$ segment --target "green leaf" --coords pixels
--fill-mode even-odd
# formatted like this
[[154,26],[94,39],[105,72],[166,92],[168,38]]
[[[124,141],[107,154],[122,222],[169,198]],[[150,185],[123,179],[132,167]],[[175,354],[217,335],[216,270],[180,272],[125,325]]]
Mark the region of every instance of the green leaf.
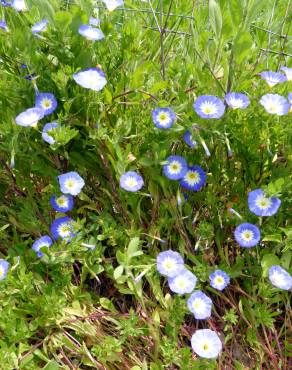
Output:
[[222,28],[222,15],[220,7],[216,0],[209,0],[209,16],[210,24],[217,38],[220,36]]
[[116,281],[121,275],[122,275],[124,270],[124,266],[121,265],[119,266],[114,270],[114,274],[113,274]]
[[65,30],[68,28],[72,21],[72,17],[71,13],[64,11],[57,11],[55,15],[55,22],[57,27],[63,30]]
[[127,249],[127,253],[128,259],[129,259],[134,256],[138,249],[139,244],[139,240],[140,241],[138,237],[134,237],[130,242]]
[[56,361],[53,360],[51,361],[45,365],[42,369],[45,370],[56,370],[60,369],[60,367]]
[[267,254],[265,255],[264,255],[261,261],[261,265],[263,270],[263,277],[267,277],[268,275],[268,271],[271,266],[276,265],[280,265],[280,261],[278,257],[273,254]]
[[237,36],[234,41],[233,48],[234,57],[237,62],[239,64],[243,62],[250,54],[253,43],[253,39],[248,31],[241,31]]

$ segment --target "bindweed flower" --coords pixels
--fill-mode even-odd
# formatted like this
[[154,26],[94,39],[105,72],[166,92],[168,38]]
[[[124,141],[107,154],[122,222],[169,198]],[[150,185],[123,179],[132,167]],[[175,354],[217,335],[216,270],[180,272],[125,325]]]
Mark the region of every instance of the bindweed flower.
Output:
[[103,33],[100,29],[87,25],[83,24],[85,25],[81,25],[78,30],[79,34],[86,38],[86,39],[94,41],[103,39],[105,37]]
[[193,148],[197,145],[197,142],[194,140],[193,140],[191,132],[188,129],[185,133],[183,138],[185,143],[190,147]]
[[5,0],[1,0],[1,5],[4,7],[11,7],[12,5],[12,1],[11,0],[7,1]]
[[20,65],[21,70],[22,69],[27,69],[27,65],[23,63]]
[[286,98],[278,94],[267,94],[263,96],[262,96],[260,100],[260,103],[268,113],[273,114],[280,116],[287,114],[289,111],[290,106],[289,103]]
[[265,71],[258,74],[267,82],[267,84],[271,87],[272,87],[279,83],[285,82],[287,79],[285,75],[281,73],[277,72],[267,71]]
[[180,181],[180,185],[184,188],[191,191],[198,191],[205,185],[206,179],[206,174],[200,166],[190,166],[184,176]]
[[194,352],[201,357],[210,359],[218,357],[218,356],[222,350],[222,343],[219,337],[216,332],[209,329],[200,329],[195,332],[192,336],[191,341],[191,345]]
[[292,81],[292,68],[287,68],[289,67],[282,66],[280,69],[285,73],[286,77],[286,78],[288,81]]
[[90,89],[95,91],[99,91],[102,90],[105,85],[106,85],[107,81],[103,72],[100,68],[92,68],[88,69],[82,70],[73,75],[73,79],[74,79],[76,83],[85,88]]
[[177,252],[170,250],[166,251],[165,251],[158,254],[156,260],[157,265],[157,269],[160,274],[171,278],[176,276],[182,272],[185,268],[184,265],[184,261],[181,255]]
[[103,2],[106,6],[109,11],[112,11],[116,9],[117,7],[122,6],[124,5],[124,1],[122,0],[102,0]]
[[89,20],[89,24],[93,26],[98,26],[100,24],[100,20],[98,18],[90,17]]
[[170,128],[174,124],[176,120],[176,116],[174,112],[171,108],[167,107],[168,108],[163,108],[157,107],[159,108],[155,108],[152,112],[152,118],[153,122],[157,128],[162,129],[166,129]]
[[24,127],[35,126],[37,125],[38,121],[44,117],[44,110],[40,108],[30,108],[26,110],[18,115],[15,119],[16,124]]
[[198,290],[191,294],[191,295],[187,301],[187,305],[189,309],[194,315],[195,319],[206,319],[210,317],[211,315],[212,305],[212,301],[206,294],[201,291]]
[[210,280],[210,284],[213,288],[218,290],[221,291],[226,288],[229,284],[230,282],[230,278],[228,274],[222,270],[216,270],[214,273],[210,274],[209,278]]
[[10,265],[6,260],[2,259],[0,259],[0,281],[4,279],[6,277],[8,270],[10,266]]
[[35,23],[31,28],[33,34],[34,32],[34,34],[42,32],[47,30],[47,25],[49,21],[46,19],[45,19],[41,20],[42,21]]
[[46,235],[44,236],[43,236],[38,239],[33,243],[32,248],[37,254],[38,257],[40,258],[44,256],[44,253],[43,253],[39,250],[44,247],[45,247],[49,248],[52,244],[53,242],[50,236]]
[[180,295],[186,294],[187,293],[191,293],[194,289],[196,285],[197,281],[197,277],[187,269],[185,269],[177,275],[173,277],[169,277],[168,279],[168,283],[171,291]]
[[57,219],[53,222],[50,229],[52,235],[55,240],[58,240],[59,237],[68,241],[70,241],[75,235],[73,228],[74,220],[66,216]]
[[81,191],[85,184],[84,180],[83,179],[78,173],[73,171],[74,172],[69,172],[58,176],[58,180],[60,185],[60,189],[62,193],[66,194],[70,194],[74,196],[78,195]]
[[129,171],[125,173],[120,177],[120,187],[124,189],[125,190],[132,192],[136,192],[140,190],[143,187],[144,183],[143,179],[137,172],[133,171]]
[[240,93],[230,92],[225,95],[225,100],[228,106],[233,109],[245,109],[250,103],[250,101],[248,97],[244,94]]
[[35,106],[44,110],[44,114],[47,115],[51,114],[57,107],[57,101],[55,97],[52,93],[37,93],[36,95]]
[[201,117],[207,119],[217,119],[221,117],[224,113],[225,111],[225,106],[222,100],[215,96],[203,95],[198,97],[193,106],[197,114]]
[[260,231],[257,226],[254,225],[249,223],[244,223],[238,226],[237,226],[234,232],[234,235],[236,240],[238,244],[242,247],[248,248],[256,246],[260,240]]
[[182,178],[183,178],[186,173],[188,168],[186,160],[183,157],[179,156],[170,156],[166,159],[167,163],[167,164],[163,166],[163,172],[165,176],[172,180],[178,180]]
[[27,6],[26,5],[25,0],[13,0],[11,4],[11,5],[14,9],[18,11],[22,11],[27,10]]
[[8,27],[5,20],[0,20],[0,29],[4,30],[6,33],[8,31]]
[[267,197],[262,189],[257,189],[248,193],[248,206],[251,212],[258,216],[271,216],[277,213],[278,210],[281,204],[281,200],[279,198],[275,197]]
[[64,213],[68,212],[72,210],[74,206],[74,199],[72,195],[68,194],[65,194],[58,197],[55,195],[50,198],[50,203],[54,210]]
[[55,139],[51,136],[50,137],[50,132],[51,132],[58,127],[58,123],[56,122],[52,122],[44,125],[42,132],[42,137],[44,141],[50,144],[50,145],[55,143]]
[[292,287],[292,276],[285,270],[280,266],[276,265],[272,265],[274,266],[271,266],[268,272],[269,276],[269,281],[270,279],[271,284],[280,289],[286,290],[290,290]]

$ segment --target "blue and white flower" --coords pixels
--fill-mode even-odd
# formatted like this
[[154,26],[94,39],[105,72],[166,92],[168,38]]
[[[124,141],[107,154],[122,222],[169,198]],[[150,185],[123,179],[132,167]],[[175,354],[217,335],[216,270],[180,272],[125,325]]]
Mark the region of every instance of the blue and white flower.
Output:
[[193,106],[196,112],[200,117],[208,119],[217,119],[224,115],[225,110],[225,106],[221,99],[215,96],[203,95],[198,97]]
[[35,126],[37,125],[38,121],[44,117],[44,110],[40,108],[30,108],[26,110],[18,115],[15,119],[16,124],[24,127]]
[[278,210],[281,204],[281,200],[279,198],[275,197],[267,197],[262,189],[257,189],[250,192],[249,191],[248,198],[248,204],[250,211],[257,215],[258,216],[271,216],[277,213]]
[[279,83],[285,82],[287,79],[285,75],[281,73],[277,72],[269,71],[265,71],[258,74],[267,82],[267,84],[271,87],[272,87]]
[[0,281],[4,279],[6,276],[9,269],[10,265],[6,260],[2,259],[0,259]]
[[290,290],[292,287],[292,276],[285,270],[280,266],[276,265],[274,265],[270,267],[268,272],[269,276],[269,281],[270,279],[271,284],[280,289],[286,290]]
[[59,126],[60,125],[56,122],[52,122],[44,125],[42,132],[42,136],[43,140],[51,145],[55,143],[55,139],[51,136],[50,137],[50,132],[51,132]]
[[200,166],[190,166],[184,176],[180,181],[180,185],[184,188],[191,191],[198,191],[205,185],[206,179],[206,174]]
[[68,194],[64,194],[58,197],[55,195],[50,198],[51,207],[58,212],[64,213],[68,212],[72,210],[74,206],[74,199],[72,195]]
[[65,194],[70,194],[74,196],[78,195],[81,191],[85,184],[85,183],[82,177],[76,172],[72,171],[58,176],[58,179],[60,187],[61,192]]
[[143,187],[144,183],[143,179],[137,172],[133,171],[129,171],[125,173],[120,177],[120,187],[128,191],[132,192],[136,192],[140,190]]
[[53,242],[50,236],[46,235],[44,236],[43,236],[38,239],[33,243],[32,248],[37,254],[38,257],[40,258],[44,256],[44,253],[41,252],[41,248],[45,247],[48,248],[53,244]]
[[217,358],[222,350],[222,343],[219,337],[216,332],[209,329],[200,329],[195,332],[192,336],[191,341],[191,345],[194,352],[201,357],[209,359]]
[[194,289],[196,285],[197,281],[197,277],[187,269],[184,269],[182,272],[177,275],[173,277],[169,277],[168,279],[168,283],[171,291],[180,295],[186,294],[187,293],[191,293]]
[[195,140],[194,141],[191,133],[188,129],[185,133],[183,138],[185,142],[189,147],[194,148],[197,144],[197,142]]
[[244,223],[238,226],[237,226],[234,232],[234,235],[236,240],[238,244],[242,247],[248,248],[256,246],[259,242],[261,236],[260,231],[257,226],[254,225],[249,223]]
[[212,306],[212,301],[206,294],[201,291],[198,290],[191,294],[191,295],[187,301],[187,305],[189,309],[194,315],[195,319],[206,319],[210,317],[211,316]]
[[47,25],[49,21],[46,19],[45,19],[41,20],[42,21],[35,23],[31,28],[33,34],[34,32],[34,34],[42,32],[47,30]]
[[8,31],[8,27],[6,21],[4,20],[0,20],[0,29],[4,30],[6,33]]
[[111,11],[115,10],[117,7],[122,6],[124,5],[124,1],[122,0],[102,0],[105,4],[108,10]]
[[176,116],[174,112],[171,108],[167,107],[168,108],[162,108],[158,107],[152,111],[152,118],[153,122],[157,128],[163,129],[167,129],[171,127],[175,123],[176,119]]
[[55,97],[52,93],[37,93],[36,95],[35,106],[44,110],[44,114],[47,115],[51,114],[57,107],[57,101]]
[[13,0],[11,4],[11,5],[15,10],[19,11],[23,11],[27,10],[27,6],[26,5],[25,0]]
[[93,26],[99,26],[100,22],[101,21],[97,18],[91,17],[89,19],[89,24]]
[[165,176],[172,180],[178,180],[184,177],[188,169],[187,163],[185,159],[183,157],[179,156],[170,156],[166,159],[167,163],[163,167],[163,172]]
[[218,290],[221,291],[226,288],[229,284],[230,282],[230,278],[228,274],[224,271],[219,269],[210,274],[209,278],[210,280],[210,284],[213,288]]
[[87,25],[83,24],[85,25],[81,25],[78,30],[79,34],[86,38],[86,39],[94,41],[103,39],[105,37],[103,33],[100,29]]
[[54,240],[58,240],[59,237],[68,241],[69,241],[75,236],[74,229],[74,220],[66,216],[56,219],[52,224],[50,230]]
[[288,81],[292,81],[292,68],[289,68],[285,66],[282,66],[280,69],[285,73],[286,77],[286,78]]
[[1,5],[4,7],[11,7],[12,5],[12,1],[14,0],[5,1],[7,0],[1,0]]
[[184,265],[184,261],[181,255],[177,252],[170,250],[166,251],[165,251],[158,254],[156,260],[157,265],[157,269],[160,274],[171,278],[176,276],[183,272],[185,268]]
[[260,100],[260,103],[268,113],[273,114],[275,114],[279,116],[285,115],[289,112],[290,106],[290,105],[286,98],[278,94],[267,94],[263,96],[262,96]]
[[233,109],[245,109],[250,104],[250,100],[249,99],[246,95],[242,93],[230,92],[225,95],[225,100],[228,106]]
[[[292,93],[288,93],[288,100],[291,106],[292,106]],[[290,109],[291,111],[291,108]]]
[[73,79],[74,79],[76,83],[85,88],[90,89],[95,91],[99,91],[102,90],[105,85],[106,85],[107,81],[103,72],[100,68],[92,68],[88,69],[82,70],[73,75]]

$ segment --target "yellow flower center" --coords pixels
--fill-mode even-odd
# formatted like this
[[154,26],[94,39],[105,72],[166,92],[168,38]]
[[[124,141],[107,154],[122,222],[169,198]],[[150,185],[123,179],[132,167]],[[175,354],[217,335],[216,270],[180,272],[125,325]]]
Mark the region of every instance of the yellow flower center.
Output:
[[52,102],[48,99],[43,99],[42,102],[43,107],[46,108],[50,108],[52,104]]
[[209,345],[208,344],[204,344],[203,347],[204,350],[208,350],[209,349]]
[[243,240],[244,238],[247,242],[248,241],[252,240],[253,236],[253,232],[248,230],[247,230],[243,232],[242,234]]

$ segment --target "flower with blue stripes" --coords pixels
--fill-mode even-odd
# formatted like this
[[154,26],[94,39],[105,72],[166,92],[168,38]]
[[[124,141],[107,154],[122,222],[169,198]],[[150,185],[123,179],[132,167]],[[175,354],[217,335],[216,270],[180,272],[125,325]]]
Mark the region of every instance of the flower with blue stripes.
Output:
[[235,231],[234,232],[235,239],[237,242],[241,247],[250,248],[255,246],[259,243],[261,235],[260,236],[260,231],[258,227],[252,224],[248,223],[243,223],[236,227]]
[[222,350],[222,343],[219,337],[216,332],[209,329],[198,329],[192,336],[191,341],[191,345],[194,352],[199,356],[203,358],[212,359],[217,358]]
[[42,130],[42,137],[44,141],[50,144],[50,145],[55,143],[55,139],[50,135],[51,132],[59,126],[57,122],[53,122],[45,124]]
[[220,291],[221,291],[226,288],[229,284],[230,282],[230,278],[228,274],[225,271],[217,269],[212,273],[211,273],[209,277],[211,287]]
[[152,119],[156,127],[160,129],[166,129],[170,128],[174,124],[176,120],[176,116],[173,110],[169,107],[163,108],[157,107],[159,108],[155,108],[152,112]]
[[187,269],[185,269],[177,275],[173,277],[168,277],[168,282],[170,290],[177,294],[182,295],[187,293],[191,293],[194,289],[196,285],[197,281],[197,277]]
[[15,119],[16,124],[21,126],[26,127],[32,126],[34,127],[37,125],[38,121],[44,117],[44,110],[40,108],[30,108],[26,110],[18,115]]
[[277,213],[278,210],[281,204],[281,200],[279,198],[275,197],[267,197],[262,189],[257,189],[248,193],[248,205],[251,212],[258,216],[271,216]]
[[258,74],[267,82],[267,84],[271,87],[272,87],[279,83],[285,82],[287,79],[285,75],[281,73],[277,72],[269,71],[265,71]]
[[38,257],[40,258],[44,256],[44,253],[41,252],[41,248],[45,247],[48,248],[53,244],[53,242],[50,236],[46,235],[44,236],[43,236],[38,239],[33,243],[32,248],[37,254]]
[[89,20],[89,24],[93,26],[99,26],[100,22],[100,21],[99,19],[94,17],[90,17]]
[[84,24],[80,26],[78,30],[79,34],[86,38],[86,39],[94,41],[103,39],[104,38],[104,34],[103,33],[100,29],[93,27],[90,25],[88,25]]
[[174,155],[175,156],[170,156],[166,159],[167,163],[163,167],[163,172],[165,176],[172,180],[178,180],[182,178],[183,178],[186,173],[188,168],[186,160],[183,157]]
[[183,138],[185,143],[190,147],[193,148],[197,145],[197,142],[193,139],[192,134],[188,129],[185,133]]
[[286,78],[288,81],[292,81],[292,68],[286,67],[287,66],[282,66],[280,69],[285,73],[286,77]]
[[12,7],[16,10],[20,12],[20,11],[24,11],[27,10],[27,6],[26,5],[25,0],[13,0],[11,4]]
[[211,316],[212,306],[212,301],[206,294],[201,291],[198,290],[191,294],[191,295],[187,301],[187,305],[189,309],[194,315],[195,319],[206,319],[210,317]]
[[201,118],[210,119],[219,119],[224,114],[225,110],[225,106],[221,99],[215,96],[203,95],[198,97],[193,106],[196,112]]
[[180,179],[180,185],[184,188],[191,191],[198,191],[205,185],[206,181],[206,174],[203,169],[199,166],[195,165],[197,166],[190,166],[182,179]]
[[133,171],[129,171],[125,173],[120,177],[120,187],[124,189],[125,190],[132,192],[136,192],[140,190],[143,186],[144,184],[143,178],[137,172]]
[[37,93],[36,95],[35,106],[44,110],[44,114],[47,115],[51,114],[57,107],[57,101],[55,97],[52,93]]
[[96,67],[97,68],[91,68],[79,71],[73,75],[73,78],[77,84],[87,89],[92,89],[90,90],[98,91],[102,90],[105,85],[106,85],[107,81],[104,73],[100,68]]
[[50,198],[51,207],[58,212],[64,213],[68,212],[72,210],[74,206],[74,199],[72,195],[68,194],[63,194],[63,195],[56,197],[58,196],[54,195]]
[[184,265],[184,261],[181,255],[177,252],[171,250],[167,250],[158,254],[156,259],[157,269],[160,274],[171,278],[176,276],[183,272],[185,268]]
[[103,2],[106,6],[109,11],[112,11],[116,9],[117,7],[122,6],[124,5],[124,1],[122,0],[102,0]]
[[0,20],[0,29],[4,30],[6,33],[8,31],[8,27],[6,21],[4,20]]
[[69,217],[65,216],[66,217],[57,218],[52,224],[50,230],[54,240],[58,240],[58,238],[60,238],[69,241],[75,236],[74,229],[74,220]]
[[9,269],[10,265],[6,260],[2,259],[0,259],[0,281],[4,279],[6,276]]
[[65,194],[70,194],[74,196],[78,195],[81,191],[85,184],[84,180],[83,179],[77,172],[73,171],[58,176],[58,179],[60,187],[61,192]]
[[225,95],[225,100],[228,106],[233,109],[245,109],[250,104],[250,100],[249,99],[246,95],[242,93],[230,92]]
[[290,105],[286,98],[278,94],[267,94],[263,96],[262,96],[260,100],[260,103],[269,114],[274,114],[280,116],[285,115],[289,112],[290,106]]
[[47,25],[49,21],[46,19],[45,19],[41,20],[42,21],[35,23],[31,28],[33,34],[34,32],[34,34],[42,32],[47,30]]
[[269,268],[268,275],[269,275],[269,279],[272,285],[280,289],[286,290],[290,290],[292,287],[292,276],[285,270],[280,266],[278,265],[274,265]]

